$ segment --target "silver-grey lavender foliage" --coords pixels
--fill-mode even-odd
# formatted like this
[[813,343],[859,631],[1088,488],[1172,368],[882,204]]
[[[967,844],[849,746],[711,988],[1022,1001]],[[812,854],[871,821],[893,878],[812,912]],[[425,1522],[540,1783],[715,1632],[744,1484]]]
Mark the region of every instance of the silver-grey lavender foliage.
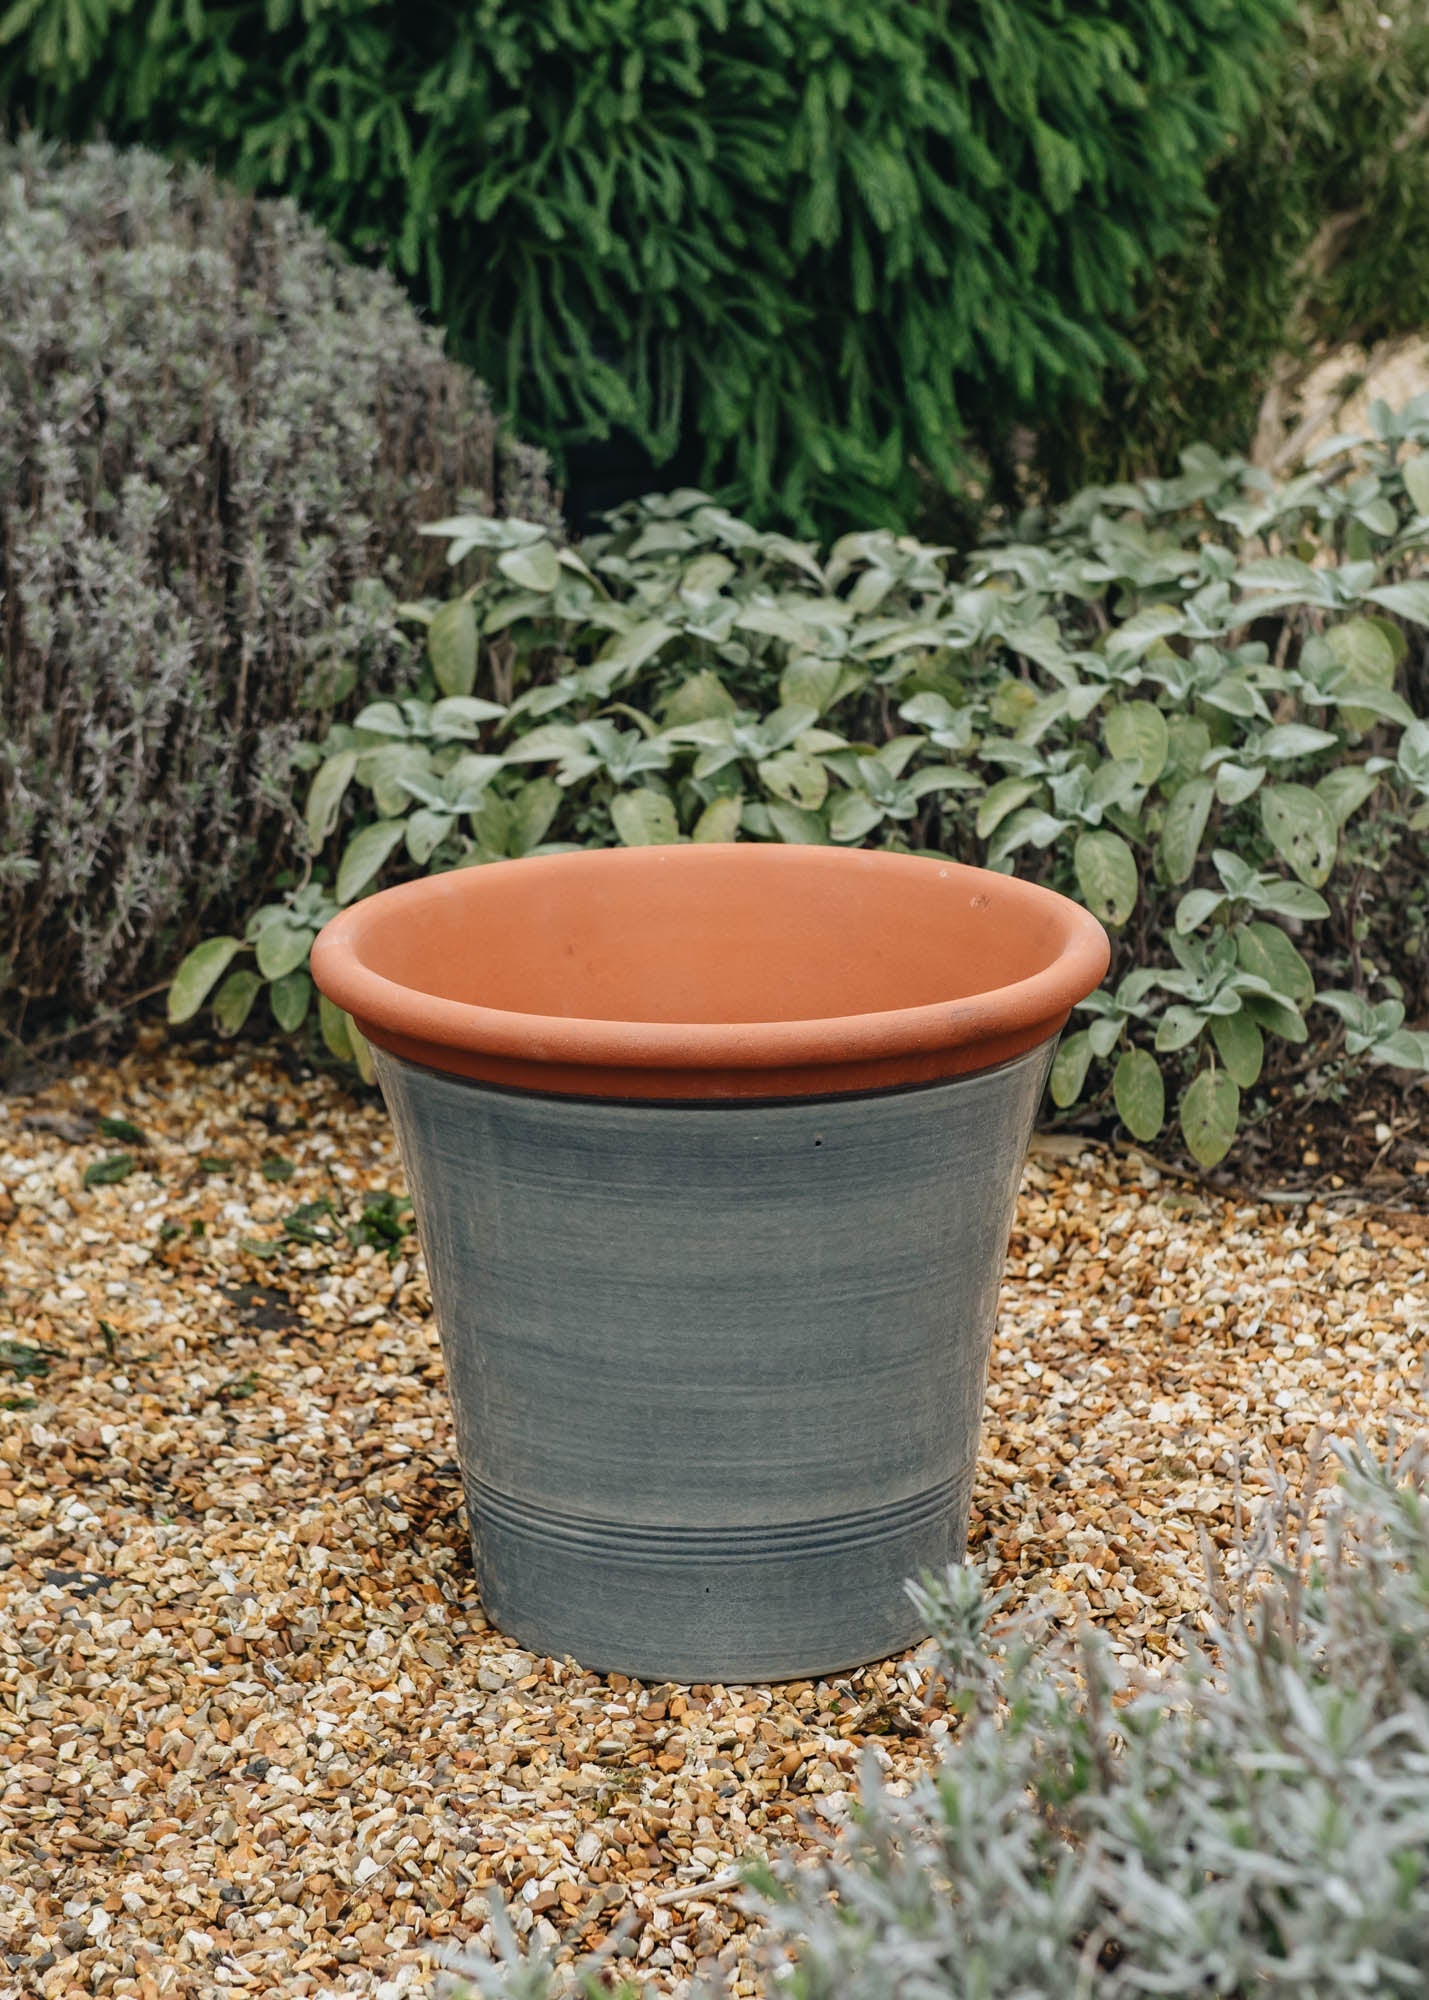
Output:
[[[1026,1621],[1002,1626],[973,1572],[957,1570],[925,1586],[925,1604],[960,1723],[938,1768],[902,1799],[885,1792],[870,1765],[856,1822],[815,1862],[780,1864],[759,1889],[761,1990],[796,2000],[1281,2000],[1416,2000],[1429,1988],[1429,1508],[1422,1447],[1385,1464],[1352,1453],[1322,1528],[1310,1534],[1304,1501],[1284,1493],[1237,1566],[1261,1587],[1232,1594],[1218,1579],[1207,1639],[1183,1672],[1154,1692],[1136,1686],[1107,1650]],[[497,1956],[465,1962],[452,1987],[498,2000],[542,2000],[573,1983],[499,1931]]]
[[96,145],[71,158],[27,141],[0,149],[0,1017],[10,1028],[48,1004],[90,1009],[164,975],[194,935],[250,908],[270,879],[288,804],[287,751],[344,692],[328,665],[340,659],[354,695],[391,685],[402,654],[389,593],[365,581],[388,574],[418,592],[442,563],[441,549],[414,531],[472,489],[482,505],[552,517],[540,454],[503,444],[482,387],[446,358],[388,275],[352,266],[289,205],[228,194],[204,173]]

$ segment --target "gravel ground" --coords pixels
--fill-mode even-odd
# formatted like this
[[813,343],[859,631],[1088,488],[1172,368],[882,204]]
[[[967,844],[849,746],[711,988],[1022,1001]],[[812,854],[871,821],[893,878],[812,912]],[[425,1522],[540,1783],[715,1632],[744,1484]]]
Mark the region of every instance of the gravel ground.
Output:
[[[436,1337],[416,1243],[389,1197],[402,1183],[381,1108],[245,1050],[198,1063],[153,1039],[114,1069],[91,1067],[0,1107],[0,1732],[0,1995],[423,1994],[442,1950],[479,1935],[493,1886],[514,1900],[518,1926],[578,1948],[633,1920],[627,1951],[668,1985],[715,1957],[750,1991],[728,1871],[740,1854],[802,1840],[843,1813],[865,1745],[906,1778],[947,1726],[923,1704],[917,1655],[827,1682],[766,1689],[646,1687],[530,1655],[487,1626],[474,1593]],[[1154,1670],[1201,1604],[1199,1534],[1230,1537],[1238,1466],[1253,1496],[1269,1448],[1293,1475],[1317,1427],[1382,1436],[1425,1423],[1426,1221],[1357,1204],[1240,1205],[1129,1157],[1044,1141],[1028,1163],[992,1369],[987,1440],[975,1498],[974,1559],[1018,1596],[1049,1589]]]

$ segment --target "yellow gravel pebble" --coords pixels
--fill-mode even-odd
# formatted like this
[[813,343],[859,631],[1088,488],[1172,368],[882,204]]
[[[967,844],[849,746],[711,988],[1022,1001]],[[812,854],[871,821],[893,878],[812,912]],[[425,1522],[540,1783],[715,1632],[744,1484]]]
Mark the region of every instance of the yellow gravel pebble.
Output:
[[[578,1952],[630,1922],[624,1953],[669,1988],[712,1959],[750,1991],[730,1868],[744,1854],[808,1840],[846,1812],[859,1758],[871,1745],[898,1784],[929,1758],[944,1727],[917,1654],[823,1683],[764,1688],[646,1686],[534,1656],[488,1626],[474,1593],[448,1407],[421,1260],[400,1208],[397,1152],[380,1106],[248,1049],[199,1061],[152,1037],[115,1068],[88,1067],[0,1111],[0,1995],[424,1995],[443,1950],[481,1936],[492,1889],[509,1899],[518,1928]],[[1047,1590],[1149,1666],[1176,1654],[1203,1601],[1200,1536],[1229,1541],[1237,1503],[1263,1491],[1267,1451],[1293,1476],[1317,1428],[1372,1438],[1425,1425],[1426,1245],[1422,1218],[1308,1203],[1286,1212],[1188,1190],[1136,1156],[1070,1152],[1064,1142],[1029,1160],[994,1350],[971,1557],[1017,1598]]]

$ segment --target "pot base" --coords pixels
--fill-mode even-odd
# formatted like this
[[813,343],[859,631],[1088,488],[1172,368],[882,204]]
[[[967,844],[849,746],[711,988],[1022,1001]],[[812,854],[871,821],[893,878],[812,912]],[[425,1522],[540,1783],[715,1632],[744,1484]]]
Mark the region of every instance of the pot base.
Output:
[[[494,1623],[540,1653],[571,1656],[590,1671],[618,1670],[648,1682],[776,1682],[828,1676],[900,1652],[924,1636],[911,1601],[889,1584],[958,1560],[963,1552],[973,1471],[971,1463],[945,1484],[863,1514],[790,1524],[782,1529],[654,1528],[532,1510],[470,1479],[465,1485],[482,1601]],[[580,1590],[572,1590],[572,1564],[579,1565]]]

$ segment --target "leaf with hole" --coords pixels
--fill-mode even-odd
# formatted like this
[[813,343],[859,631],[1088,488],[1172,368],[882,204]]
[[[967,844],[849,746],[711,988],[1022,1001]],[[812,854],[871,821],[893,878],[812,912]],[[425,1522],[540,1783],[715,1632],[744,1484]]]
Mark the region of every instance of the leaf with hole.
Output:
[[1178,934],[1189,935],[1224,907],[1227,899],[1224,893],[1210,889],[1195,889],[1186,893],[1178,904],[1175,916],[1175,928]]
[[1338,848],[1338,829],[1327,804],[1313,791],[1300,784],[1284,784],[1266,788],[1260,795],[1260,811],[1263,828],[1272,845],[1303,883],[1317,888],[1329,878]]
[[1082,833],[1074,845],[1074,865],[1078,884],[1088,908],[1102,921],[1118,928],[1125,924],[1136,906],[1139,880],[1135,857],[1129,845],[1119,834],[1106,830]]
[[829,784],[828,772],[818,758],[799,751],[790,750],[758,763],[758,774],[766,790],[778,799],[808,811],[817,811],[827,796]]
[[1177,1003],[1167,1008],[1157,1024],[1155,1046],[1158,1053],[1173,1053],[1190,1044],[1200,1035],[1206,1023],[1206,1016],[1191,1006]]

